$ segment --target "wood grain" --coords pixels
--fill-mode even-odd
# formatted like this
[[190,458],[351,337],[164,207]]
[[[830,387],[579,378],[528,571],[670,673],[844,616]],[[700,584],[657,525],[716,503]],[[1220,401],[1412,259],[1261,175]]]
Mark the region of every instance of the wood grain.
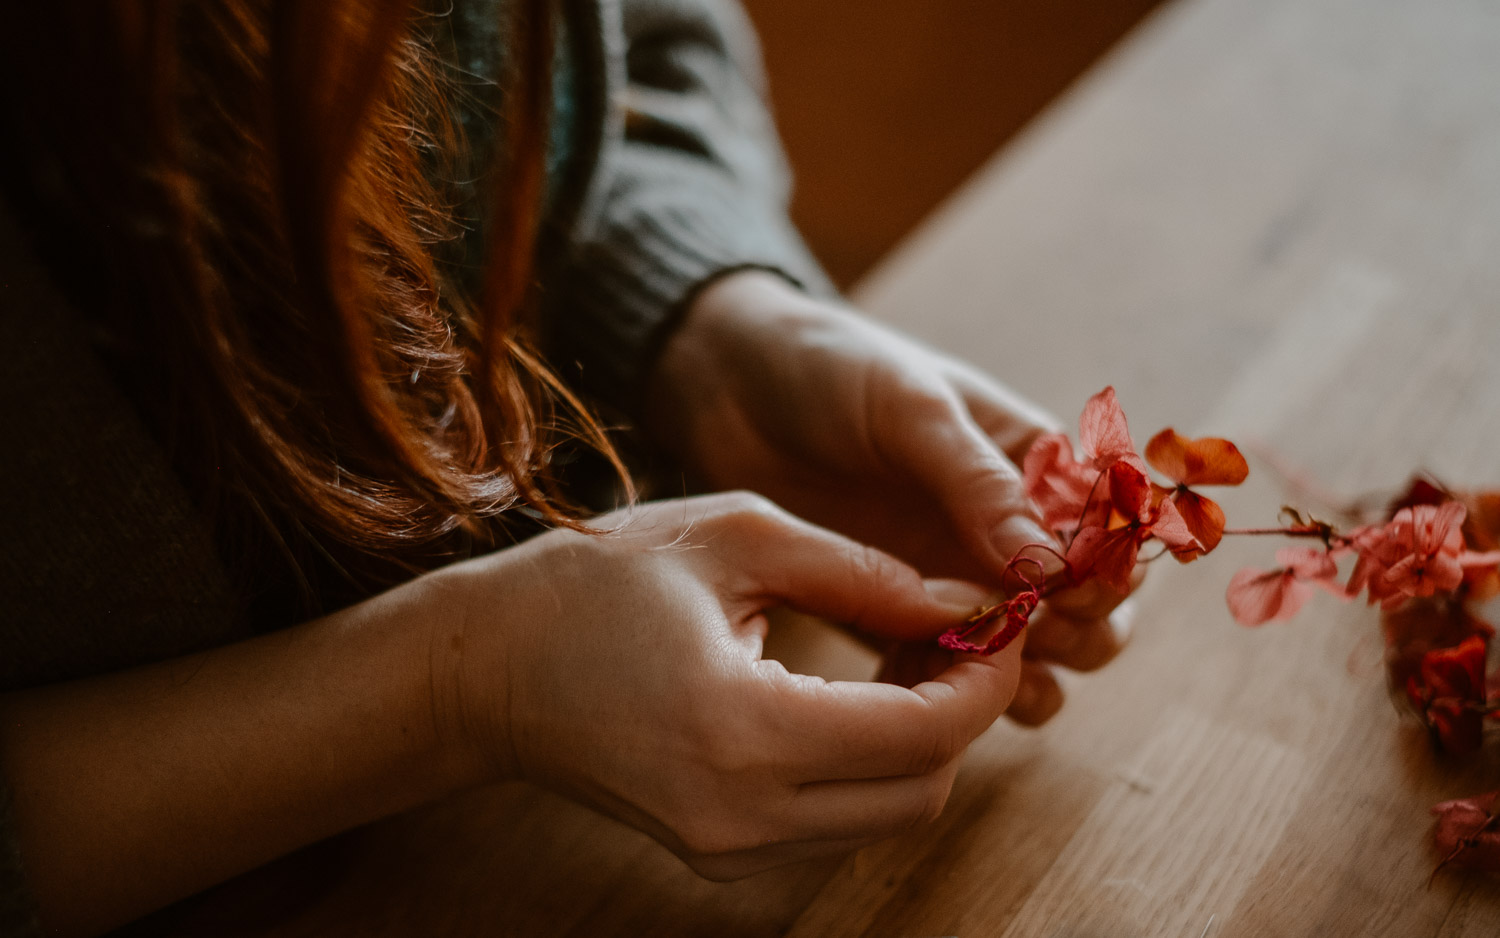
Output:
[[[1177,0],[1018,143],[1001,154],[857,293],[871,313],[976,362],[1065,416],[1107,382],[1116,386],[1139,440],[1162,425],[1239,439],[1255,454],[1250,482],[1222,498],[1233,524],[1263,524],[1289,498],[1317,509],[1317,492],[1288,484],[1297,475],[1342,498],[1395,485],[1420,466],[1458,485],[1500,482],[1500,5],[1480,0]],[[946,812],[931,828],[871,847],[840,863],[790,869],[729,886],[703,883],[645,838],[523,786],[475,793],[322,845],[173,912],[178,934],[907,936],[1003,936],[1007,938],[1319,936],[1492,936],[1500,933],[1500,890],[1491,879],[1443,874],[1427,889],[1431,803],[1500,786],[1500,759],[1460,767],[1433,759],[1421,732],[1397,719],[1384,687],[1374,613],[1318,596],[1294,623],[1247,630],[1229,621],[1222,590],[1238,566],[1269,563],[1274,544],[1247,537],[1186,568],[1158,565],[1139,594],[1140,624],[1134,642],[1111,668],[1069,683],[1070,705],[1041,732],[997,725],[971,748]],[[869,667],[860,651],[823,644],[821,668]],[[281,896],[281,912],[252,917],[267,896]]]

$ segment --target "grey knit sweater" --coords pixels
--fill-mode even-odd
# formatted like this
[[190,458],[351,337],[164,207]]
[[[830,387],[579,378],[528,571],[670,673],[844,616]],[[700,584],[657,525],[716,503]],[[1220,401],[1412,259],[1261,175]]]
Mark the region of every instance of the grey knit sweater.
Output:
[[[777,270],[815,293],[832,290],[786,219],[787,174],[763,100],[763,81],[749,24],[731,0],[558,0],[563,11],[569,135],[554,177],[543,245],[544,321],[551,355],[588,395],[635,412],[652,358],[694,291],[725,271],[751,266]],[[90,350],[89,320],[70,308],[31,253],[18,222],[0,205],[0,332],[13,342],[0,382],[0,499],[0,690],[10,690],[120,669],[235,640],[246,622],[206,526],[142,421]],[[25,858],[10,828],[11,793],[0,777],[0,936],[39,934],[24,878]],[[458,0],[456,54],[471,54],[490,37],[465,23],[494,22],[494,0]]]

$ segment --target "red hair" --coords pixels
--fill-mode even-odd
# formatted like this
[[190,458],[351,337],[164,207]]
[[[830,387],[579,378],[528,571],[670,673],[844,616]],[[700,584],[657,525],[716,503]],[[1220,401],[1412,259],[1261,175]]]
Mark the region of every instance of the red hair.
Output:
[[602,429],[541,362],[532,342],[533,266],[545,178],[552,28],[546,0],[502,3],[510,12],[500,165],[484,287],[471,297],[439,259],[438,247],[457,235],[446,208],[454,199],[431,180],[458,178],[465,147],[450,118],[448,95],[410,0],[214,0],[116,0],[22,5],[7,80],[28,92],[14,102],[26,143],[22,158],[76,258],[101,264],[105,289],[93,297],[137,345],[132,379],[152,406],[185,474],[211,508],[235,507],[250,528],[298,554],[330,552],[372,589],[433,564],[474,542],[491,545],[501,537],[501,515],[522,508],[552,524],[576,525],[579,510],[566,499],[550,467],[556,447],[576,438],[598,450],[626,477]]

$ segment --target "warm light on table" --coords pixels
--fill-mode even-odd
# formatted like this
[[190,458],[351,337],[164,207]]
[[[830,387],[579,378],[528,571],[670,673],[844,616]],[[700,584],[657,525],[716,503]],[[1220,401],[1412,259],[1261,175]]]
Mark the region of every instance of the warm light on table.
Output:
[[[1138,438],[1166,424],[1268,450],[1343,495],[1392,486],[1420,467],[1460,485],[1500,484],[1500,6],[1483,0],[1176,0],[968,185],[857,291],[872,314],[981,365],[1068,419],[1103,385],[1115,384]],[[1142,592],[1136,641],[1110,668],[1071,684],[1068,708],[1041,732],[998,725],[971,750],[945,815],[931,828],[869,848],[845,861],[792,869],[725,886],[702,882],[649,839],[524,785],[478,792],[314,848],[175,914],[181,933],[307,935],[766,936],[1175,936],[1284,936],[1493,936],[1500,933],[1500,889],[1486,878],[1443,875],[1428,889],[1430,804],[1500,786],[1500,766],[1436,764],[1418,727],[1400,723],[1385,695],[1375,612],[1318,598],[1294,622],[1251,631],[1232,624],[1223,589],[1239,566],[1267,563],[1274,546],[1244,538],[1188,568],[1159,564]],[[1253,457],[1251,481],[1221,498],[1233,525],[1267,523],[1286,497],[1277,476]],[[863,666],[855,650],[825,647],[824,667]]]

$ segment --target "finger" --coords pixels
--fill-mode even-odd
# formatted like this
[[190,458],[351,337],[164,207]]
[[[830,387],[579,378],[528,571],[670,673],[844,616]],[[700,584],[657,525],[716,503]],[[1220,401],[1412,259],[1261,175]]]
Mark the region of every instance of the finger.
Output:
[[790,675],[776,662],[757,662],[770,690],[759,716],[785,746],[780,760],[796,781],[925,775],[951,762],[1005,710],[1015,692],[1021,666],[1019,643],[983,660],[965,656],[935,678],[908,689],[891,684],[859,682],[827,682],[803,675]]
[[1016,693],[1005,715],[1022,726],[1040,726],[1061,710],[1064,700],[1063,692],[1050,666],[1034,661],[1023,661]]
[[936,820],[946,803],[957,771],[957,759],[927,775],[868,779],[821,781],[803,784],[786,808],[785,824],[798,833],[799,839],[822,840],[888,837]]
[[1130,635],[1133,616],[1133,604],[1126,603],[1105,618],[1079,619],[1060,613],[1044,604],[1033,617],[1028,629],[1026,656],[1080,671],[1094,670],[1111,661],[1122,650]]
[[1025,495],[1020,471],[979,427],[953,391],[915,399],[905,398],[899,411],[888,414],[885,423],[895,429],[885,436],[888,456],[899,470],[912,475],[942,506],[958,532],[963,546],[998,576],[1017,551],[1027,544],[1039,543],[1055,546],[1052,537],[1042,528],[1033,506]]
[[766,603],[779,603],[871,633],[900,640],[931,639],[962,621],[972,608],[968,602],[953,602],[949,590],[930,591],[916,570],[885,553],[799,519],[765,502],[754,501],[748,510],[722,518],[732,536],[715,539],[717,557],[741,577],[740,595],[754,604],[753,613],[761,612]]
[[[1047,601],[1054,610],[1078,618],[1104,618],[1127,600],[1130,593],[1122,593],[1110,585],[1096,579],[1050,594]],[[1139,564],[1131,575],[1131,592],[1135,590],[1145,578],[1145,570]]]
[[893,645],[886,649],[882,656],[881,667],[874,680],[910,688],[934,678],[953,664],[955,654],[931,642],[906,642]]
[[980,371],[962,362],[949,361],[949,376],[977,424],[1013,462],[1019,464],[1036,438],[1046,433],[1060,432],[1065,428],[1052,414]]
[[[910,687],[933,679],[952,666],[958,655],[930,641],[889,643],[878,650],[881,654],[881,669],[874,680]],[[946,600],[978,610],[994,601],[995,597],[991,591],[965,581],[936,579],[927,581],[929,591]],[[982,645],[1004,626],[1004,618],[997,618],[987,628],[965,637],[974,644]],[[1028,627],[1014,641],[1025,643],[1032,628]]]
[[[952,664],[953,655],[936,646],[930,635],[913,640],[900,641],[854,629],[846,629],[845,633],[881,656],[881,671],[876,680],[908,687],[931,679]],[[933,597],[957,610],[962,608],[965,619],[994,600],[994,590],[961,580],[936,578],[924,580],[925,588]],[[961,620],[949,623],[949,628],[960,625]]]

